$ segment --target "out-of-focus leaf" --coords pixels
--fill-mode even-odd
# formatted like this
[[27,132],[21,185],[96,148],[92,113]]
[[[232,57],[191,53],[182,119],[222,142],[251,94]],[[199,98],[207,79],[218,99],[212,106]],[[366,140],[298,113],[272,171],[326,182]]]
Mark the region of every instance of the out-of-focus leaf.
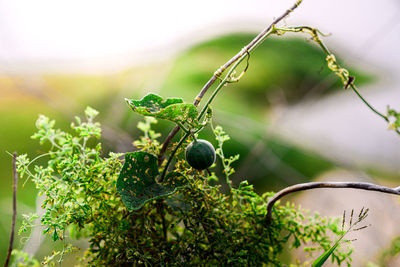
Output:
[[186,185],[186,178],[179,173],[174,172],[167,175],[162,184],[156,182],[156,178],[159,174],[157,162],[157,158],[155,155],[145,152],[140,151],[138,152],[133,152],[125,154],[125,162],[117,181],[117,190],[121,196],[122,200],[127,208],[132,211],[140,209],[143,205],[152,200],[162,198],[172,194]]
[[184,103],[182,99],[178,98],[171,98],[163,99],[162,97],[155,94],[147,94],[143,99],[139,100],[125,99],[128,104],[132,109],[134,111],[142,115],[155,117],[160,119],[164,119],[179,123],[188,122],[195,122],[198,114],[196,107],[190,103]]
[[388,106],[387,111],[387,116],[389,120],[389,129],[396,130],[400,128],[400,113],[393,109]]

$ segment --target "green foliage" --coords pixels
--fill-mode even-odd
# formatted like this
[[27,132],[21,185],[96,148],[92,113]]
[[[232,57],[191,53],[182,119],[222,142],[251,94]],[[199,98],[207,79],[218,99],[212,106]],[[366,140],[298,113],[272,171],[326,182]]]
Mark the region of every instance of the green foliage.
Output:
[[389,129],[395,130],[398,131],[400,130],[400,113],[395,110],[388,107],[387,110],[387,116],[389,120]]
[[231,139],[230,138],[224,131],[221,126],[217,126],[213,131],[215,135],[215,137],[218,143],[218,147],[216,150],[216,154],[220,157],[223,168],[223,172],[225,176],[226,180],[226,182],[230,188],[232,187],[232,183],[229,177],[235,172],[234,168],[230,165],[239,159],[240,155],[238,153],[234,156],[230,156],[229,158],[225,157],[223,150],[223,143]]
[[312,267],[321,267],[328,259],[334,251],[339,245],[339,242],[336,242],[329,250],[324,253],[319,257],[318,257],[316,261],[313,262]]
[[[298,209],[292,204],[276,206],[273,210],[274,219],[268,227],[265,222],[266,204],[273,193],[258,195],[250,184],[243,182],[236,188],[232,186],[229,194],[221,193],[219,185],[213,186],[208,183],[208,178],[203,172],[194,170],[178,154],[176,163],[171,173],[181,173],[187,181],[186,187],[175,186],[175,194],[165,195],[155,200],[153,195],[137,206],[124,205],[124,195],[117,192],[123,189],[135,191],[146,183],[151,189],[156,183],[154,179],[158,174],[154,153],[160,149],[151,137],[159,136],[149,128],[150,122],[140,125],[146,136],[136,141],[142,147],[141,151],[126,154],[125,163],[118,154],[102,155],[101,144],[97,141],[100,134],[100,125],[94,121],[95,114],[88,109],[86,113],[86,121],[76,118],[76,124],[71,124],[73,133],[68,133],[54,128],[55,123],[42,115],[37,122],[38,131],[33,138],[52,144],[48,153],[49,160],[45,166],[34,165],[26,156],[19,156],[18,167],[19,173],[27,175],[32,178],[40,193],[46,196],[43,205],[45,213],[40,219],[45,228],[44,232],[52,237],[54,241],[61,240],[64,248],[60,251],[55,251],[41,262],[51,265],[62,261],[64,254],[77,250],[69,243],[72,238],[87,237],[90,245],[81,261],[85,264],[92,266],[170,265],[177,266],[186,265],[258,266],[264,264],[276,266],[282,265],[279,256],[284,250],[298,248],[303,245],[309,254],[329,249],[331,243],[330,234],[338,235],[342,233],[337,220],[320,217],[318,214],[311,215],[306,211]],[[217,139],[221,143],[219,155],[223,161],[227,162],[226,168],[228,176],[234,171],[230,166],[232,159],[226,161],[222,148],[222,143],[230,138],[217,126]],[[333,253],[337,262],[348,261],[350,252],[336,249]],[[132,183],[117,185],[126,178],[142,185],[136,188]],[[26,225],[30,223],[28,218]]]
[[[362,208],[356,220],[353,220],[354,210],[351,211],[351,213],[347,230],[343,231],[344,226],[346,221],[346,215],[345,211],[344,211],[342,223],[342,230],[343,232],[339,239],[338,239],[330,249],[326,251],[319,257],[313,262],[312,267],[321,267],[328,259],[332,254],[334,258],[333,252],[338,248],[338,247],[342,241],[346,234],[347,234],[352,231],[358,231],[366,228],[368,225],[363,226],[356,228],[355,229],[356,226],[367,218],[369,209],[366,209]],[[348,260],[348,266],[350,266],[350,262]]]
[[186,178],[179,173],[173,172],[168,174],[162,184],[157,183],[155,178],[159,175],[156,156],[148,152],[138,151],[139,152],[125,153],[125,161],[117,181],[117,190],[128,210],[132,211],[140,209],[146,203],[156,199],[163,198],[174,193],[187,184]]
[[[156,139],[159,135],[150,129],[155,119],[148,119],[138,126],[145,135],[133,143],[141,150],[125,154],[123,161],[118,154],[102,155],[100,143],[95,141],[101,136],[100,124],[93,121],[98,112],[90,108],[85,109],[86,121],[76,118],[76,124],[71,125],[74,135],[54,128],[55,122],[41,115],[37,123],[38,132],[32,137],[43,143],[49,142],[51,146],[47,156],[51,157],[46,166],[36,165],[32,173],[29,167],[32,163],[25,155],[18,159],[18,169],[21,175],[26,174],[32,178],[40,192],[46,196],[43,206],[45,213],[40,219],[45,228],[44,233],[51,235],[54,241],[63,240],[63,249],[45,257],[42,264],[52,265],[56,262],[61,263],[65,254],[77,250],[67,240],[67,232],[71,238],[88,237],[90,245],[82,259],[85,264],[97,266],[160,265],[213,265],[234,266],[283,265],[279,257],[283,250],[302,247],[310,256],[314,252],[325,251],[312,265],[321,267],[329,257],[339,265],[345,261],[349,266],[351,250],[342,251],[339,244],[347,232],[360,230],[366,227],[352,228],[367,217],[367,211],[362,210],[353,225],[353,210],[348,229],[343,231],[344,217],[341,230],[337,220],[322,218],[317,214],[311,215],[289,203],[273,208],[269,201],[274,193],[256,194],[252,186],[243,180],[236,189],[229,178],[234,172],[232,165],[240,156],[225,157],[222,146],[229,138],[220,126],[213,129],[218,145],[216,153],[221,159],[224,175],[229,188],[228,194],[224,194],[218,185],[211,185],[208,181],[218,181],[218,176],[207,168],[207,173],[189,167],[189,159],[181,160],[188,138],[196,140],[198,132],[204,128],[213,117],[209,106],[224,85],[239,80],[247,69],[249,61],[242,74],[233,79],[235,70],[254,47],[249,47],[247,53],[242,51],[199,113],[193,104],[184,103],[182,99],[172,98],[166,99],[151,93],[140,100],[126,99],[130,107],[139,114],[175,122],[185,133],[171,151],[162,148]],[[276,28],[272,26],[271,32],[280,35],[286,32],[309,32],[326,55],[328,68],[340,77],[345,88],[349,86],[371,110],[389,122],[389,118],[375,110],[358,92],[348,71],[338,65],[335,58],[321,41],[318,30],[308,27]],[[23,225],[22,232],[27,231],[35,217],[31,214]],[[398,114],[393,110],[388,110],[388,116],[396,117],[392,124],[397,127]],[[332,247],[330,238],[331,234],[340,236]],[[274,220],[266,220],[266,211]],[[169,153],[169,160],[165,161],[164,153]],[[221,76],[222,68],[215,75]],[[204,121],[198,121],[206,114]],[[173,160],[175,165],[170,169]]]
[[151,124],[156,124],[157,122],[156,118],[150,117],[145,117],[145,121],[144,122],[140,121],[137,126],[137,128],[143,132],[143,136],[139,137],[139,140],[134,140],[133,145],[139,149],[146,150],[155,151],[153,152],[158,153],[159,142],[156,139],[162,135],[158,133],[151,129]]
[[126,99],[126,101],[133,111],[145,116],[151,116],[156,118],[169,120],[177,123],[192,122],[192,123],[196,121],[197,113],[196,107],[192,104],[187,103],[183,103],[183,100],[179,98],[168,98],[164,100],[163,98],[155,94],[147,94],[142,100],[138,100]]
[[[366,218],[367,212],[362,210],[353,225],[353,210],[347,231],[338,227],[338,220],[324,218],[297,208],[291,203],[274,207],[269,213],[275,219],[266,222],[268,202],[274,193],[257,194],[247,181],[242,181],[236,189],[229,178],[235,171],[232,165],[240,155],[226,157],[222,145],[230,138],[219,125],[213,130],[219,145],[216,154],[221,158],[223,173],[230,190],[225,194],[220,186],[208,181],[220,181],[215,172],[196,170],[190,167],[187,160],[182,160],[182,153],[190,140],[211,121],[212,113],[209,106],[221,89],[228,83],[237,82],[248,69],[250,53],[270,34],[281,35],[286,32],[308,32],[326,55],[327,67],[340,78],[345,88],[350,87],[371,110],[390,123],[390,127],[399,132],[399,113],[389,108],[387,116],[374,109],[359,93],[348,70],[339,66],[335,57],[321,41],[319,31],[309,27],[291,27],[278,29],[273,25],[270,31],[241,51],[235,62],[229,60],[227,74],[222,78],[225,66],[213,74],[221,80],[199,114],[195,106],[177,98],[164,99],[156,94],[149,94],[140,100],[126,99],[131,109],[141,115],[154,117],[137,126],[145,135],[133,142],[140,151],[125,153],[125,158],[121,159],[122,154],[103,155],[101,143],[97,140],[101,137],[100,123],[93,121],[99,112],[89,107],[85,111],[85,121],[76,116],[76,122],[71,124],[72,134],[55,128],[55,121],[41,115],[36,124],[38,130],[32,137],[48,147],[49,151],[30,161],[26,155],[18,157],[18,171],[21,176],[25,175],[31,178],[41,194],[46,195],[42,206],[46,212],[40,218],[45,234],[50,235],[55,242],[62,242],[62,250],[55,250],[40,263],[51,266],[62,263],[65,254],[78,251],[69,240],[84,237],[88,239],[89,246],[81,260],[84,265],[95,266],[211,265],[234,266],[284,265],[280,257],[284,250],[302,247],[312,258],[314,252],[324,251],[312,266],[322,266],[330,256],[338,265],[345,261],[349,266],[351,250],[340,248],[341,241],[346,233],[363,229],[353,227]],[[171,151],[162,147],[156,139],[160,136],[151,129],[151,124],[156,122],[155,118],[168,120],[177,124],[185,133]],[[258,67],[263,77],[269,81],[279,75],[284,80],[300,84],[305,83],[302,68],[297,75],[300,80],[292,79],[279,60],[274,60],[268,72],[272,77],[265,76],[265,68]],[[36,266],[38,262],[16,251],[15,263],[21,266]],[[25,233],[32,227],[37,215],[31,214],[26,217],[19,233]],[[254,103],[261,99],[261,105],[264,109],[265,84],[254,89]],[[246,57],[247,63],[240,75],[235,77],[236,69]],[[296,91],[297,98],[314,85],[310,83]],[[45,164],[31,165],[39,158],[46,156],[50,159]],[[238,102],[228,100],[235,110],[241,110]],[[272,54],[262,58],[273,58],[280,54],[275,48]],[[250,88],[246,90],[239,103],[246,99]],[[332,247],[331,236],[340,236]],[[289,55],[289,67],[297,65]],[[279,86],[273,85],[266,91],[273,91]],[[199,94],[195,104],[201,100],[203,94]],[[183,70],[179,72],[188,77]],[[165,154],[170,157],[165,161]],[[292,101],[289,94],[287,100]]]
[[[43,143],[47,142],[51,144],[48,154],[49,159],[46,166],[35,165],[32,170],[28,167],[32,162],[27,161],[27,155],[19,156],[17,164],[20,175],[27,174],[35,184],[40,194],[44,194],[46,197],[42,205],[45,210],[44,214],[41,218],[41,222],[45,227],[44,233],[50,234],[54,241],[65,240],[67,228],[74,227],[78,231],[88,231],[89,234],[98,231],[102,223],[109,223],[107,216],[96,222],[101,224],[92,224],[96,220],[98,210],[117,208],[120,198],[116,196],[115,182],[122,165],[118,154],[111,153],[106,157],[100,157],[101,144],[95,141],[101,136],[100,124],[93,121],[96,114],[91,108],[85,110],[86,121],[82,122],[81,118],[76,118],[76,123],[71,124],[73,134],[62,131],[54,128],[55,122],[41,115],[36,124],[38,131],[31,137]],[[27,216],[27,221],[23,225],[22,231],[26,231],[36,215]],[[66,249],[56,255],[53,255],[53,259],[61,260]]]
[[395,258],[396,256],[400,255],[400,237],[395,237],[392,241],[389,247],[382,252],[379,258],[380,267],[381,266],[387,266],[391,259]]
[[22,267],[28,266],[31,267],[39,267],[40,265],[38,260],[33,257],[29,256],[28,253],[18,250],[13,250],[12,253],[12,255],[14,258],[13,266]]

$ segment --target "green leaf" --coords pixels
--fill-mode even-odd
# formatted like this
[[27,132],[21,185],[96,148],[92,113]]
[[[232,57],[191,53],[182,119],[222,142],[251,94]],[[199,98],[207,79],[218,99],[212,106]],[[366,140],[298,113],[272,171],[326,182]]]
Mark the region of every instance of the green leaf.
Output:
[[168,196],[174,193],[179,189],[185,186],[187,181],[185,177],[179,173],[173,172],[167,175],[162,184],[156,182],[156,178],[159,174],[157,162],[157,158],[155,155],[141,151],[125,154],[125,162],[118,178],[117,183],[117,190],[121,196],[122,200],[127,208],[131,211],[138,210],[145,204],[150,201]]
[[198,113],[196,108],[193,104],[189,103],[184,103],[182,99],[178,98],[171,98],[163,99],[162,97],[155,94],[148,94],[141,100],[125,99],[128,104],[132,109],[134,111],[142,115],[147,116],[151,116],[156,118],[169,120],[177,123],[190,122],[196,122],[197,114]]
[[339,244],[339,242],[336,242],[334,246],[332,246],[329,250],[325,252],[313,262],[312,267],[320,267],[324,264],[331,254],[332,254]]
[[85,110],[85,114],[88,119],[94,119],[99,113],[98,111],[88,106]]

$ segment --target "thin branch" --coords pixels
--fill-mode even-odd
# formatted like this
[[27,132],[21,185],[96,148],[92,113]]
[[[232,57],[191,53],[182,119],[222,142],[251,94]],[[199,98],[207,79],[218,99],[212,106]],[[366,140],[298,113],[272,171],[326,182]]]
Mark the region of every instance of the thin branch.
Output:
[[178,150],[179,148],[190,134],[190,132],[187,132],[180,140],[179,142],[171,153],[170,157],[169,158],[159,179],[158,178],[158,182],[162,182],[165,176],[169,166],[172,161],[172,160],[174,156]]
[[160,167],[162,163],[164,158],[164,155],[168,147],[170,142],[177,133],[179,132],[180,128],[179,126],[176,126],[169,134],[165,140],[161,149],[160,150],[158,157],[158,164]]
[[[287,16],[301,4],[302,0],[297,0],[295,4],[272,22],[272,23],[259,34],[247,45],[238,53],[218,69],[209,80],[203,87],[195,99],[193,104],[197,107],[205,94],[208,90],[227,68],[228,68],[239,59],[243,57],[247,53],[255,48],[259,45],[261,40],[263,40],[268,33],[272,30],[274,26]],[[171,140],[178,132],[180,128],[177,125],[170,133],[165,140],[158,156],[158,162],[160,166],[163,160],[163,156],[167,149]]]
[[284,196],[295,192],[313,189],[322,188],[348,188],[365,190],[374,191],[391,194],[400,195],[400,186],[395,188],[391,188],[383,186],[370,183],[356,182],[311,182],[309,183],[304,183],[295,185],[285,188],[277,193],[268,201],[267,206],[266,222],[269,223],[272,218],[272,209],[275,203]]
[[369,103],[359,92],[356,86],[352,83],[351,82],[350,86],[352,89],[356,94],[369,109],[382,118],[387,122],[389,122],[389,121],[388,117],[378,111],[370,104]]
[[[334,72],[337,76],[341,78],[345,89],[351,87],[354,92],[359,98],[370,110],[383,119],[387,122],[389,122],[389,118],[385,115],[374,108],[361,94],[358,90],[354,83],[354,77],[350,75],[348,70],[340,66],[337,62],[335,57],[323,42],[319,35],[324,36],[319,30],[311,27],[305,26],[298,26],[296,27],[275,28],[275,34],[281,35],[287,32],[302,33],[306,33],[311,35],[312,40],[316,42],[327,56],[326,59],[329,69]],[[400,131],[395,128],[395,132],[400,135]]]
[[16,198],[17,190],[18,176],[16,166],[17,153],[15,151],[13,154],[13,160],[12,164],[13,170],[13,213],[11,231],[9,245],[7,256],[4,266],[4,267],[8,267],[13,247],[14,239],[15,226],[16,222],[17,208],[17,202]]

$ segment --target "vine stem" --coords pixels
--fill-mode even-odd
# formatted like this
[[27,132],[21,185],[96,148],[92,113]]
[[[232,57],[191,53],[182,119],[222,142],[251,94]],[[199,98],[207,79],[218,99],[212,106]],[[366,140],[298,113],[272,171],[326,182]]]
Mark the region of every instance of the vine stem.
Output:
[[312,189],[323,188],[348,188],[375,191],[389,194],[400,195],[400,186],[395,188],[391,188],[371,183],[357,182],[311,182],[309,183],[304,183],[291,186],[283,189],[277,193],[267,202],[267,207],[266,221],[268,225],[272,219],[272,209],[274,205],[278,200],[287,195],[295,192],[308,190]]
[[[243,60],[248,54],[244,54],[239,58],[228,72],[224,78],[218,85],[202,109],[197,118],[199,121],[205,113],[207,109],[216,96],[219,92],[223,86],[224,86],[230,81],[231,77],[232,74],[233,76],[234,71]],[[271,31],[269,31],[265,36],[265,38],[269,36],[271,33]]]
[[14,236],[16,220],[17,210],[17,201],[16,197],[17,191],[18,175],[17,171],[16,166],[17,153],[15,152],[12,154],[13,158],[12,164],[13,170],[13,211],[12,222],[10,238],[8,251],[4,267],[8,267],[12,252],[14,240]]
[[[349,85],[351,88],[358,97],[369,109],[387,122],[389,122],[389,118],[385,115],[373,107],[361,94],[357,88],[354,83],[354,77],[350,76],[347,70],[340,67],[337,63],[335,58],[333,57],[333,62],[337,69],[330,68],[336,75],[340,77],[345,85],[345,90]],[[311,27],[305,26],[300,26],[296,27],[275,28],[274,33],[281,35],[287,32],[292,32],[297,33],[301,32],[310,34],[312,36],[312,40],[316,42],[327,56],[327,62],[329,57],[334,56],[328,48],[323,42],[319,36],[319,35],[323,35],[319,30]],[[395,129],[395,132],[400,135],[400,131],[397,129]],[[329,61],[328,66],[329,68]]]
[[179,148],[190,134],[190,132],[187,132],[180,140],[179,142],[174,149],[171,154],[167,162],[166,166],[165,166],[161,175],[159,179],[158,178],[158,182],[162,182],[165,176],[169,166],[172,161],[173,158]]
[[[267,34],[271,32],[275,25],[290,14],[292,12],[301,4],[302,0],[297,0],[293,6],[285,11],[282,15],[277,18],[266,28],[261,32],[247,45],[238,53],[234,56],[218,69],[202,88],[199,93],[194,100],[193,104],[197,107],[201,101],[203,97],[208,90],[227,68],[228,68],[234,63],[245,55],[245,54],[254,49],[264,40]],[[161,165],[163,160],[164,155],[173,137],[179,132],[180,128],[179,126],[176,126],[169,134],[165,140],[161,149],[158,156],[158,164]]]
[[352,89],[356,94],[363,102],[368,108],[379,116],[383,118],[386,122],[390,122],[389,121],[388,117],[378,111],[367,101],[366,100],[359,92],[355,85],[352,82],[350,85]]

